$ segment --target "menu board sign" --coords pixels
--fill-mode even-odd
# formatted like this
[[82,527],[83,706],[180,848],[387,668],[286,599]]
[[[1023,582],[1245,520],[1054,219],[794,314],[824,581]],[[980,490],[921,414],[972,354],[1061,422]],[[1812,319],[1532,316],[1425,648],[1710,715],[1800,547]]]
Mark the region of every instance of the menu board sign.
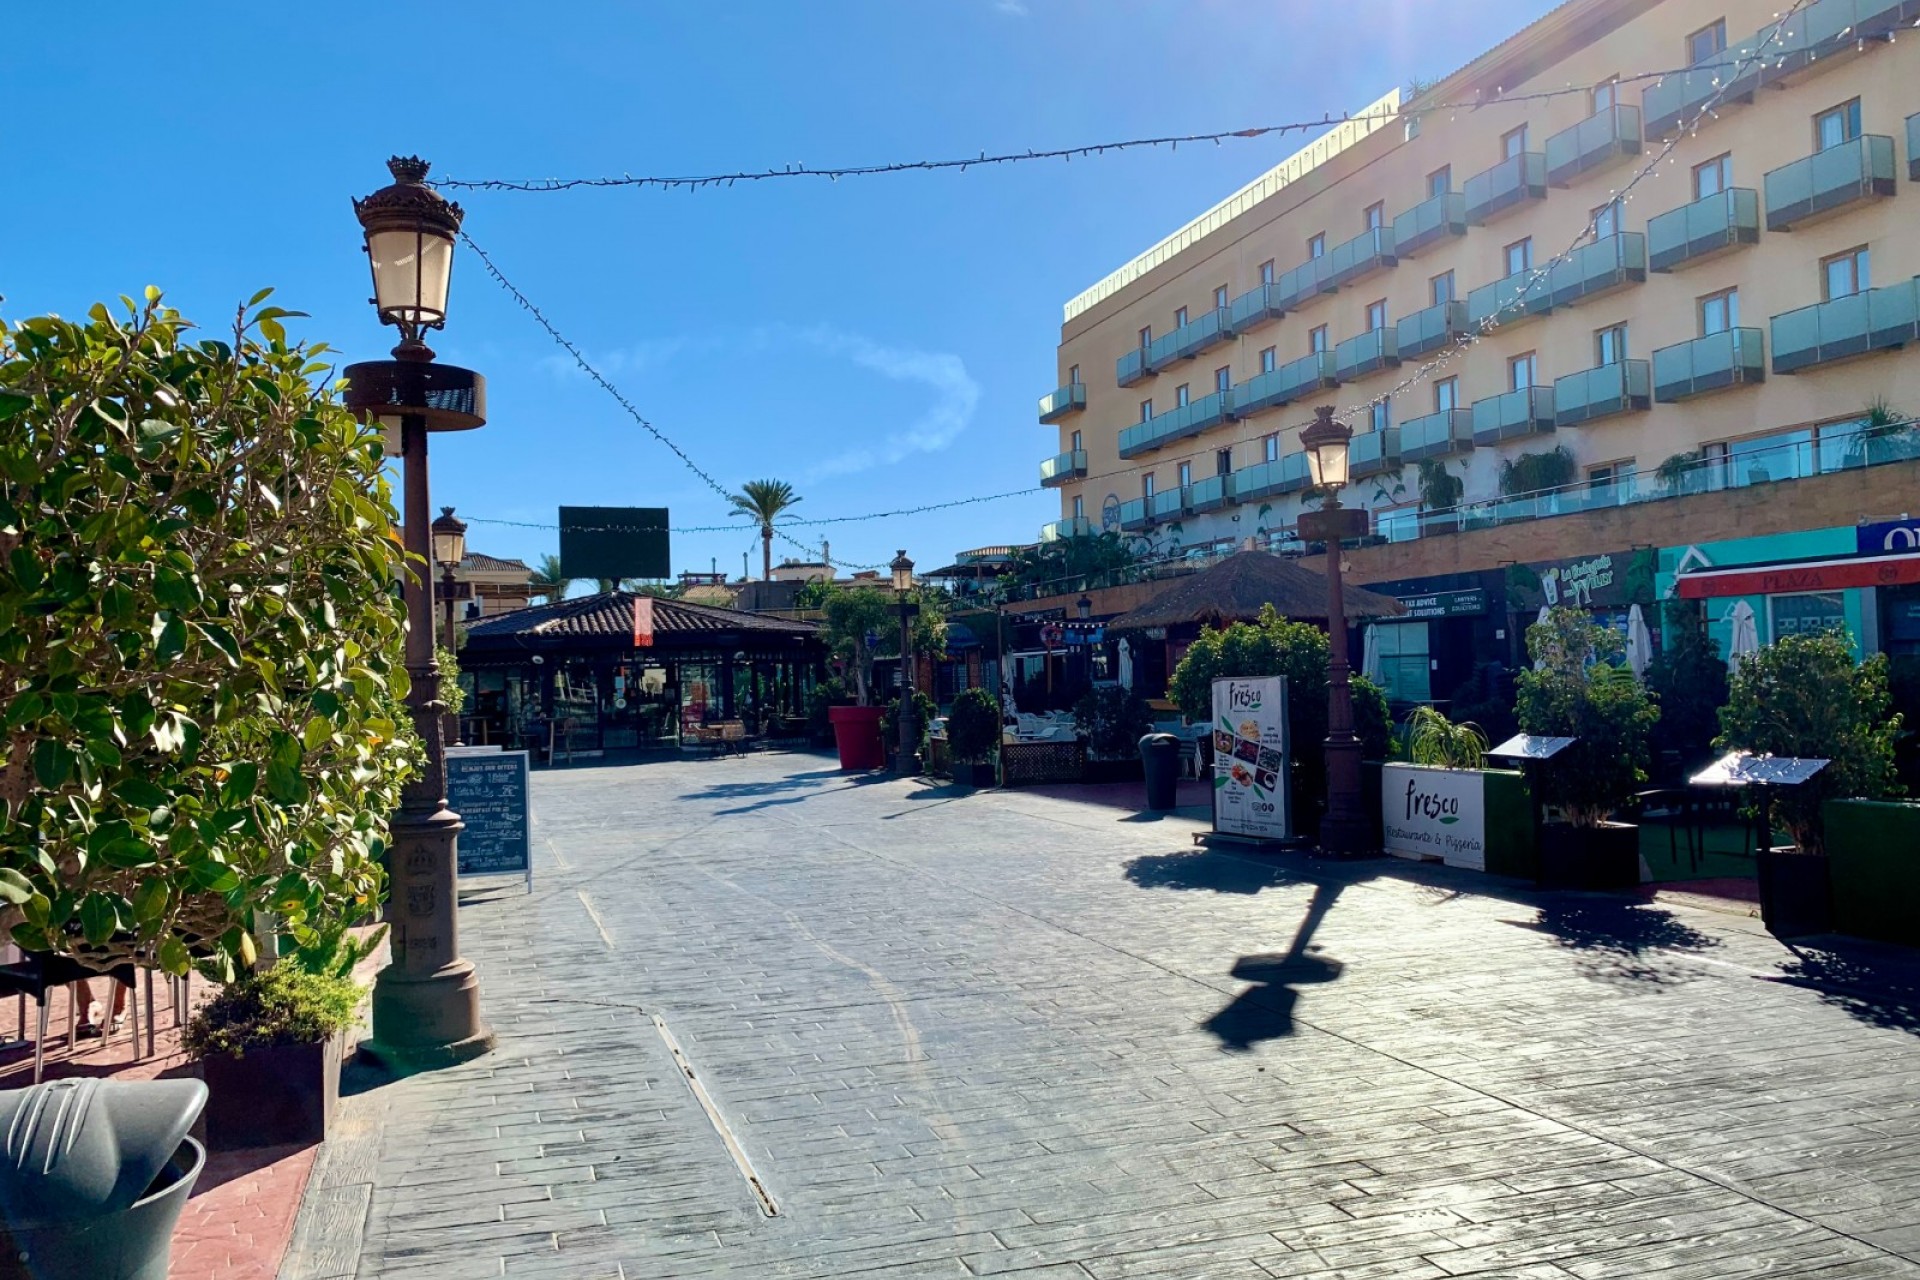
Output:
[[1214,830],[1222,834],[1279,840],[1290,838],[1289,772],[1290,744],[1287,737],[1287,693],[1285,676],[1258,678],[1219,678],[1212,685],[1214,768]]
[[531,855],[529,757],[525,751],[479,753],[451,752],[446,756],[448,804],[465,825],[457,839],[458,875],[525,874],[531,883]]

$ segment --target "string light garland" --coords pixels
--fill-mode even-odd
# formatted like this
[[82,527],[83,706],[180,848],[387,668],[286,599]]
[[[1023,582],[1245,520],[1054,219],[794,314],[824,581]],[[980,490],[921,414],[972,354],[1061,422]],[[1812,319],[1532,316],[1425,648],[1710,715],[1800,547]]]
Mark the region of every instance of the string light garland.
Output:
[[[978,154],[971,157],[826,167],[792,164],[772,169],[680,176],[646,176],[623,174],[610,176],[536,179],[468,179],[449,177],[431,183],[441,190],[551,193],[583,188],[615,188],[698,189],[780,179],[811,178],[829,180],[921,172],[966,171],[972,168],[1048,160],[1065,161],[1164,146],[1177,151],[1179,145],[1244,141],[1331,128],[1345,124],[1375,120],[1414,119],[1443,112],[1474,111],[1494,106],[1542,101],[1591,92],[1599,85],[1570,85],[1508,96],[1498,88],[1469,100],[1362,113],[1327,113],[1312,119],[1210,132],[1147,137],[1055,148]],[[1605,83],[1616,85],[1663,79],[1671,75],[1741,65],[1737,62],[1704,62],[1684,68],[1641,72],[1613,78]]]

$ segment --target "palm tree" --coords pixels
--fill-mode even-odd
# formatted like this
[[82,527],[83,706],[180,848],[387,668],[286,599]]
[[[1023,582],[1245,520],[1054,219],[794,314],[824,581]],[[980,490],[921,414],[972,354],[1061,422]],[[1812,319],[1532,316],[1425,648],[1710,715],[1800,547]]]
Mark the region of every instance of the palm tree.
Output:
[[543,555],[531,579],[532,594],[541,598],[544,603],[553,603],[565,599],[572,580],[563,574],[561,560],[556,554]]
[[787,481],[769,480],[750,481],[744,484],[741,492],[730,496],[734,515],[743,515],[757,521],[763,545],[763,579],[771,580],[771,545],[774,535],[774,522],[777,517],[801,500]]

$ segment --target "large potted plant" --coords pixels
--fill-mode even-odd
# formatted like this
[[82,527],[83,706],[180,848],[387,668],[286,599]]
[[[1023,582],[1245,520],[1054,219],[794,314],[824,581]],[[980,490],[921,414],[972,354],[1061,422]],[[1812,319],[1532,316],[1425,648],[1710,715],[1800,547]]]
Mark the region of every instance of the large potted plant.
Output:
[[1532,766],[1532,779],[1542,802],[1559,810],[1559,820],[1545,823],[1539,834],[1537,874],[1543,886],[1606,889],[1632,887],[1640,882],[1638,826],[1611,820],[1645,779],[1650,752],[1648,738],[1660,712],[1622,661],[1623,640],[1579,610],[1557,607],[1527,632],[1527,646],[1536,666],[1517,676],[1517,718],[1524,733],[1575,739],[1570,746]]
[[[876,703],[873,672],[876,657],[898,654],[899,644],[898,604],[893,594],[872,586],[841,587],[830,583],[815,583],[802,592],[797,607],[821,610],[826,640],[836,658],[844,662],[855,683],[855,704],[829,707],[828,713],[842,770],[863,771],[884,767],[891,746],[883,731],[884,708]],[[937,656],[945,652],[945,594],[916,587],[912,597],[919,607],[911,625],[912,653]]]
[[1132,690],[1118,685],[1105,685],[1090,689],[1074,704],[1073,713],[1076,730],[1087,742],[1087,772],[1090,781],[1104,782],[1137,780],[1142,776],[1138,742],[1153,726],[1152,712],[1144,700]]
[[385,926],[358,942],[340,925],[326,932],[311,948],[297,950],[261,971],[243,971],[195,1013],[184,1034],[185,1050],[198,1062],[209,1091],[205,1114],[209,1145],[217,1151],[324,1142],[337,1107],[341,1061],[347,1032],[354,1024],[365,989],[354,977],[354,968],[383,941]]
[[[1763,921],[1778,936],[1795,936],[1829,929],[1831,914],[1824,806],[1829,799],[1879,799],[1899,793],[1894,752],[1902,718],[1892,710],[1884,654],[1856,663],[1845,635],[1836,632],[1784,636],[1741,661],[1730,679],[1728,705],[1720,711],[1721,734],[1715,743],[1721,750],[1829,760],[1822,770],[1798,786],[1770,789],[1761,821],[1766,830],[1758,866]],[[1770,829],[1777,825],[1790,839],[1787,848],[1773,847]]]
[[946,730],[955,783],[977,787],[990,787],[997,781],[994,760],[1002,738],[1002,710],[998,700],[991,691],[984,688],[969,688],[957,695],[947,717]]

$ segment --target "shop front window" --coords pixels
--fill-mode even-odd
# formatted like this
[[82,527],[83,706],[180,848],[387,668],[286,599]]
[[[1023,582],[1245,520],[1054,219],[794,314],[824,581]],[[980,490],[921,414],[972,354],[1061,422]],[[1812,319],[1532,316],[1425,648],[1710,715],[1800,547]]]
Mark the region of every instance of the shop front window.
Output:
[[1767,599],[1770,622],[1770,639],[1776,641],[1786,636],[1818,634],[1836,629],[1846,631],[1845,592],[1835,591],[1772,596]]
[[1429,642],[1429,624],[1424,621],[1376,624],[1374,631],[1379,673],[1388,701],[1399,703],[1426,703],[1431,697]]

